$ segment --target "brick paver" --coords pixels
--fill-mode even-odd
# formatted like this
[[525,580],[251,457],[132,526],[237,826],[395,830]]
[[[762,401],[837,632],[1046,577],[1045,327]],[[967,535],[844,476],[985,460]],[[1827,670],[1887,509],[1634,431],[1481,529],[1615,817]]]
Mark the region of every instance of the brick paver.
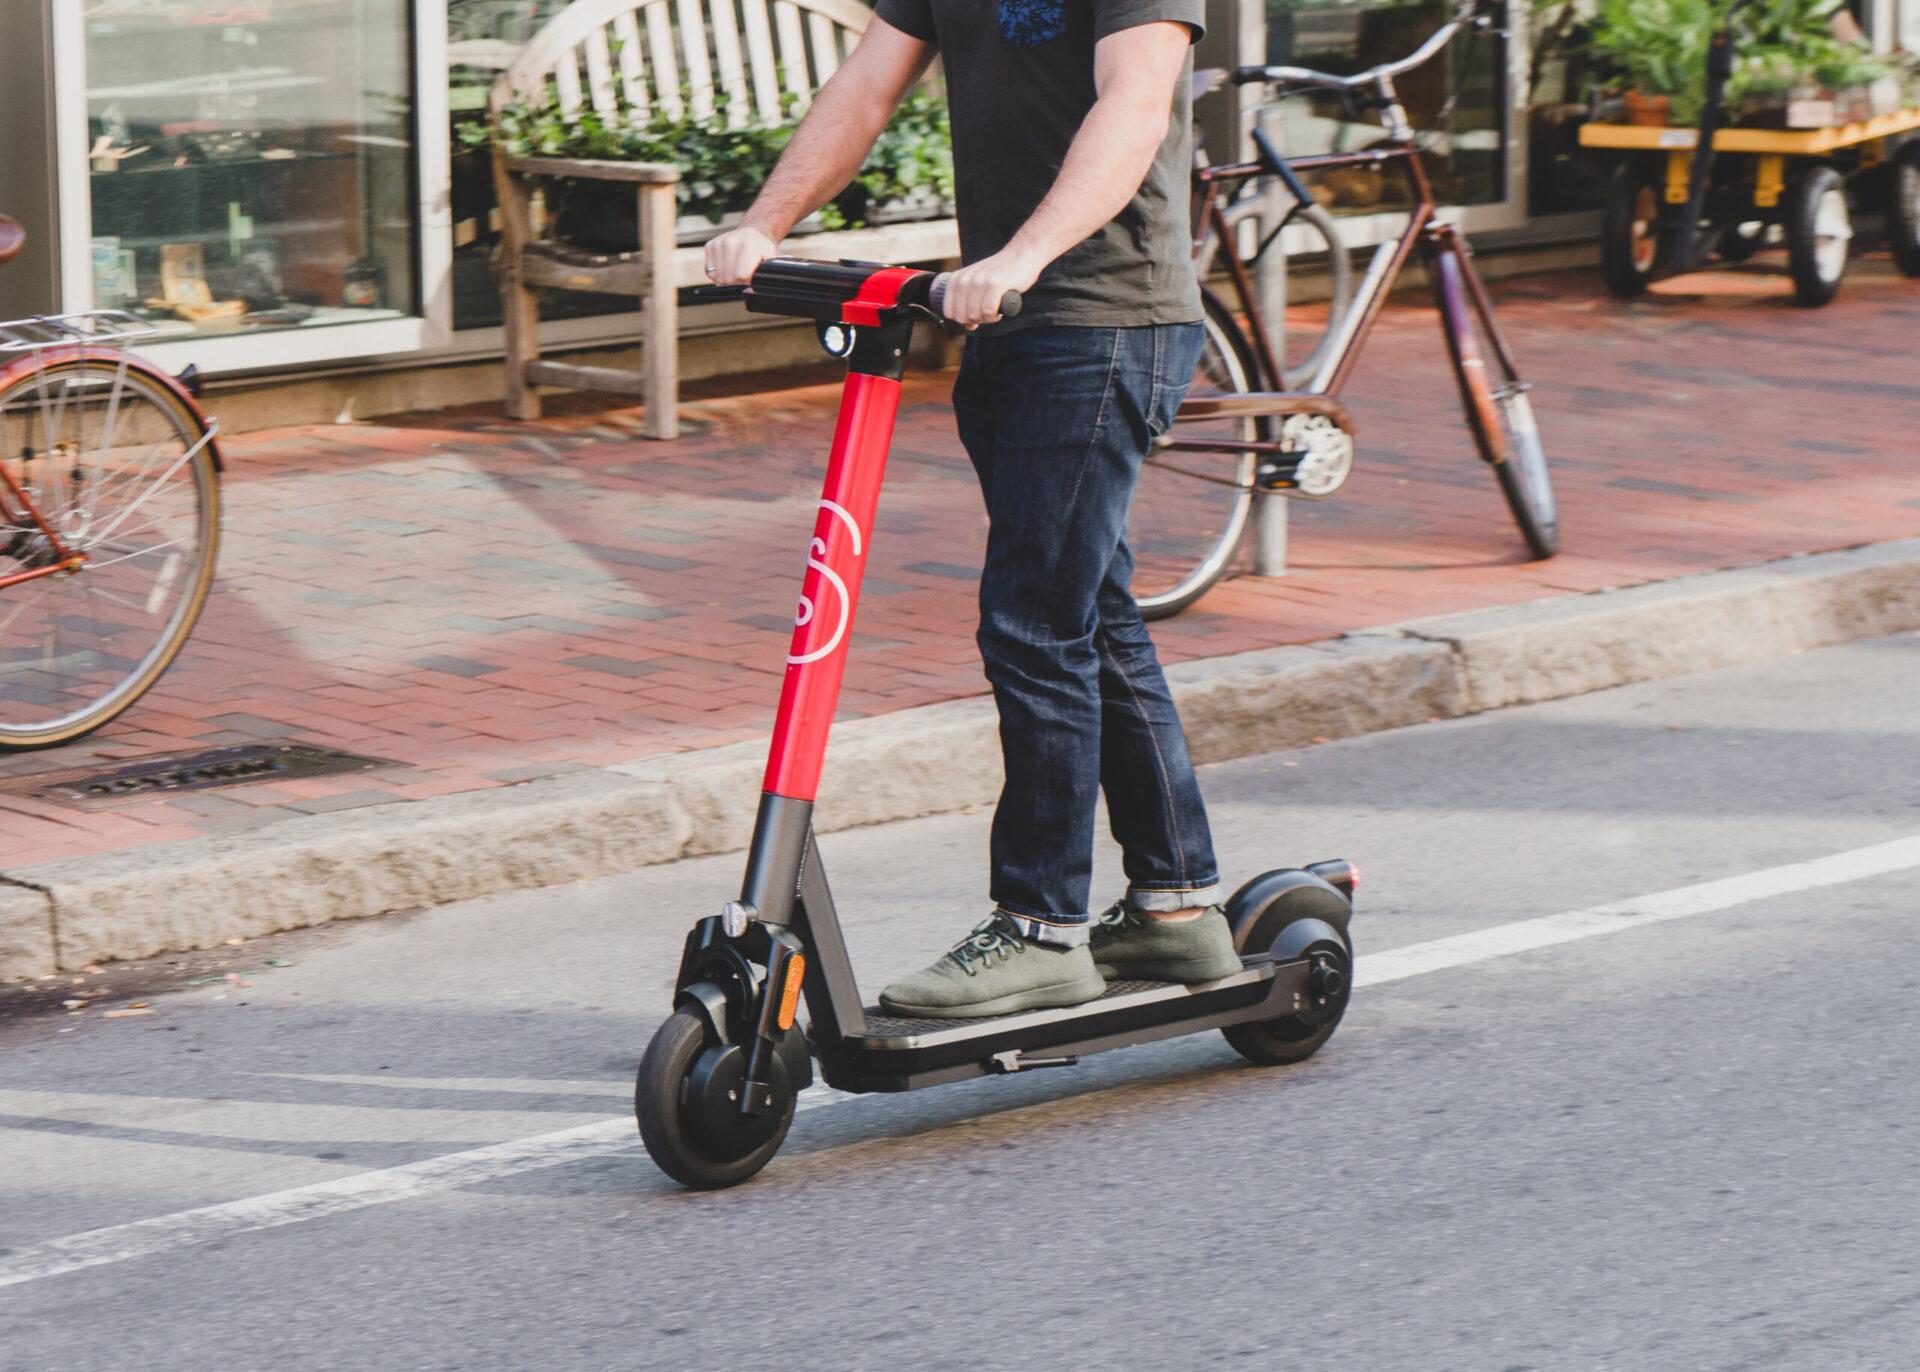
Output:
[[[143,800],[98,813],[0,795],[0,862],[7,866],[264,825],[294,816],[494,786],[761,736],[770,721],[836,388],[815,385],[688,404],[689,438],[667,445],[640,440],[634,412],[575,398],[539,425],[507,422],[494,410],[252,434],[231,441],[221,584],[180,664],[124,719],[78,746],[0,761],[0,777],[260,739],[312,740],[391,761],[372,772]],[[1359,471],[1335,500],[1295,506],[1292,575],[1234,580],[1155,633],[1170,662],[1306,640],[1425,615],[1641,582],[1782,556],[1919,534],[1920,287],[1874,259],[1858,265],[1839,301],[1821,312],[1795,309],[1777,272],[1716,272],[1631,304],[1606,298],[1588,273],[1529,277],[1497,288],[1504,323],[1530,376],[1562,506],[1564,553],[1530,565],[1461,424],[1432,310],[1414,296],[1388,310],[1348,393],[1362,436]],[[983,690],[971,634],[984,517],[944,401],[948,377],[911,380],[875,537],[842,716],[876,714]]]

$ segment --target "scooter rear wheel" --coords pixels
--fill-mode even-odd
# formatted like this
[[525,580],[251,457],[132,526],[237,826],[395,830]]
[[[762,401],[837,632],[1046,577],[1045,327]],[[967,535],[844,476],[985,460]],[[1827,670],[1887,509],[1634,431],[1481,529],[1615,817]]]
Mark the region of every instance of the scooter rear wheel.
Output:
[[1281,962],[1307,957],[1313,961],[1307,1006],[1298,1013],[1271,1020],[1227,1026],[1220,1031],[1232,1047],[1251,1062],[1268,1067],[1296,1063],[1315,1054],[1336,1031],[1350,1000],[1353,978],[1353,948],[1344,928],[1350,907],[1347,898],[1322,882],[1289,880],[1301,874],[1275,871],[1246,883],[1228,903],[1228,916],[1234,930],[1235,946],[1242,954],[1268,953]]
[[1315,960],[1315,1002],[1306,1012],[1270,1021],[1226,1026],[1221,1032],[1231,1046],[1250,1062],[1272,1067],[1300,1062],[1316,1053],[1335,1032],[1348,1004],[1352,976],[1350,952],[1335,941],[1313,944],[1307,951]]
[[775,1109],[763,1116],[738,1116],[726,1106],[733,1101],[744,1050],[715,1042],[702,1015],[684,1007],[669,1017],[656,1032],[639,1066],[634,1107],[642,1140],[656,1164],[673,1179],[695,1189],[718,1189],[749,1180],[771,1160],[785,1139],[794,1114],[796,1097],[784,1062],[773,1062]]

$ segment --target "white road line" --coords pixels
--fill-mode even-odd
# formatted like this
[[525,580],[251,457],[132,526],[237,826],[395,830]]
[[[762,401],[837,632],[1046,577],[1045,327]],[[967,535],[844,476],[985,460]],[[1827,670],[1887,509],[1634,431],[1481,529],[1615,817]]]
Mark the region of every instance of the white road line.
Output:
[[1356,987],[1369,986],[1697,914],[1712,912],[1760,900],[1920,867],[1920,835],[1798,863],[1790,864],[1589,908],[1512,923],[1362,956],[1355,972]]
[[356,1074],[258,1073],[267,1077],[326,1085],[350,1085],[400,1090],[474,1092],[494,1094],[586,1095],[630,1098],[634,1090],[631,1074],[624,1080],[505,1078],[422,1078]]
[[[0,1288],[228,1237],[470,1186],[527,1172],[638,1148],[632,1119],[623,1117],[264,1195],[81,1233],[19,1250],[0,1259]],[[1766,899],[1920,867],[1920,835],[1811,860],[1389,950],[1363,958],[1355,977],[1358,986],[1376,985]],[[798,1108],[810,1109],[850,1099],[846,1094],[818,1086],[803,1095]]]

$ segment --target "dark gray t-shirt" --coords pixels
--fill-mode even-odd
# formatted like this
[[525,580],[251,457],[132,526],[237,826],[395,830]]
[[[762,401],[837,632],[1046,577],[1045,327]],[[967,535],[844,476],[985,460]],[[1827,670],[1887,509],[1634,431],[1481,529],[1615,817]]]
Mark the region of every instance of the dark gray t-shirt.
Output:
[[[1197,39],[1204,25],[1205,0],[877,0],[876,14],[909,35],[937,45],[945,72],[954,144],[957,206],[963,259],[971,264],[1004,247],[1052,187],[1073,139],[1095,101],[1094,46],[1101,39],[1128,28],[1167,19],[1189,25]],[[1049,265],[1027,297],[1022,315],[994,330],[1038,324],[1129,326],[1194,322],[1202,317],[1190,243],[1191,126],[1189,60],[1177,88],[1169,129],[1145,181],[1119,216]]]

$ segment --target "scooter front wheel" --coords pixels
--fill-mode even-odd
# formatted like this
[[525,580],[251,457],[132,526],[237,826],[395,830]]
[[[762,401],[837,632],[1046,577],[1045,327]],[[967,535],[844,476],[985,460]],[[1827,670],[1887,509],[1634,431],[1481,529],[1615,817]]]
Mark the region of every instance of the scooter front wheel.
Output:
[[742,1183],[758,1173],[778,1151],[793,1120],[796,1096],[784,1063],[773,1061],[772,1106],[765,1114],[743,1115],[738,1112],[739,1090],[744,1079],[745,1053],[741,1045],[715,1043],[703,1016],[685,1007],[672,1014],[656,1032],[639,1066],[634,1109],[644,1144],[656,1164],[673,1179],[695,1189],[717,1189]]

